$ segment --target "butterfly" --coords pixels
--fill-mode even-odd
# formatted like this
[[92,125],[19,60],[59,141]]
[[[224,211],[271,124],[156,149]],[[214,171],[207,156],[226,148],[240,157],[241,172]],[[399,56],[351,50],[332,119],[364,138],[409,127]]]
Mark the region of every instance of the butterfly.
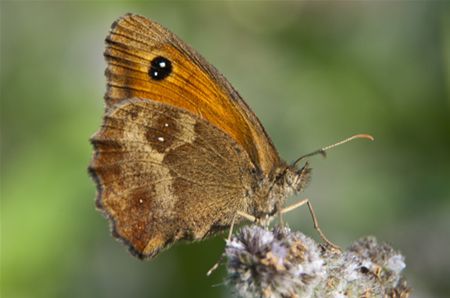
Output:
[[253,112],[222,74],[193,49],[171,32],[152,20],[133,14],[127,14],[114,22],[107,37],[105,50],[107,89],[104,99],[106,105],[104,118],[100,130],[90,139],[95,152],[88,169],[98,189],[96,205],[110,220],[114,236],[124,242],[133,254],[141,258],[150,258],[155,256],[163,249],[180,240],[200,240],[228,228],[233,224],[237,214],[256,220],[270,217],[282,211],[287,197],[302,190],[309,180],[311,170],[307,163],[300,167],[299,162],[288,164],[281,159],[269,136]]

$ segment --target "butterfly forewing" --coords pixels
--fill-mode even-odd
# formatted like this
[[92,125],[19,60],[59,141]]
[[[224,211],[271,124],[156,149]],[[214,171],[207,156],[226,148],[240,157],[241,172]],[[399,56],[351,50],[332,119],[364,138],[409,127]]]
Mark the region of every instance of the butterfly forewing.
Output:
[[105,116],[102,128],[91,139],[95,149],[95,155],[89,169],[98,185],[97,206],[105,212],[112,221],[114,234],[129,245],[132,252],[141,257],[150,257],[174,241],[180,239],[201,239],[210,234],[230,225],[233,216],[237,210],[248,210],[250,205],[247,194],[251,191],[253,165],[246,152],[230,137],[209,123],[187,111],[165,104],[146,99],[132,99],[123,101],[111,107]]
[[[270,175],[272,170],[280,163],[279,157],[270,139],[257,118],[223,76],[201,56],[172,33],[157,23],[140,16],[129,14],[116,21],[113,25],[110,33],[106,40],[105,56],[108,64],[106,72],[108,84],[105,100],[108,108],[124,99],[138,97],[165,103],[185,110],[217,127],[228,135],[244,148],[255,166],[266,176]],[[152,61],[158,57],[163,57],[169,60],[173,68],[170,75],[161,80],[153,80],[149,74]]]

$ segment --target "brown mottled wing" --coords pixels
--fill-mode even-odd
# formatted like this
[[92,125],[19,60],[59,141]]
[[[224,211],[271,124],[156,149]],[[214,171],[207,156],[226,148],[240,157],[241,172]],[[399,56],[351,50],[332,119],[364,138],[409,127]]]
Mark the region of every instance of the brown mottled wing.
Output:
[[[272,171],[281,162],[278,154],[269,137],[257,118],[225,78],[201,56],[171,32],[155,22],[141,16],[128,14],[115,21],[106,40],[106,46],[105,55],[107,63],[106,73],[108,84],[105,100],[108,108],[126,98],[139,97],[169,104],[189,111],[193,114],[213,124],[232,138],[246,150],[251,160],[265,176],[271,175]],[[159,55],[170,60],[173,67],[172,73],[163,80],[152,80],[149,76],[150,62]]]
[[246,152],[230,137],[218,129],[187,111],[165,104],[145,99],[129,99],[112,106],[104,118],[104,122],[100,130],[91,139],[95,149],[95,155],[89,169],[98,186],[97,206],[105,212],[112,222],[114,234],[128,244],[132,252],[141,257],[152,257],[169,244],[180,239],[196,240],[230,225],[233,216],[237,210],[248,210],[247,193],[251,184],[251,173],[253,166]]

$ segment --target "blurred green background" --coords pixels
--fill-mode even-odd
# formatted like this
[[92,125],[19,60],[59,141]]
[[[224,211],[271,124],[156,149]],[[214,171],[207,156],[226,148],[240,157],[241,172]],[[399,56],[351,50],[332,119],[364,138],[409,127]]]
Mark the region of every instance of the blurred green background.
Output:
[[[191,245],[178,244],[149,262],[142,262],[130,256],[124,247],[110,236],[107,222],[94,208],[95,187],[86,171],[92,152],[88,139],[99,128],[103,112],[102,97],[105,89],[103,49],[105,37],[112,22],[126,12],[138,13],[159,21],[199,51],[227,77],[257,114],[271,136],[282,157],[290,161],[303,154],[356,133],[365,132],[375,135],[376,142],[359,141],[334,149],[325,160],[319,156],[312,158],[313,179],[305,194],[312,200],[324,232],[344,247],[361,236],[371,234],[402,251],[406,258],[406,276],[414,290],[413,297],[444,297],[450,293],[450,128],[450,7],[444,2],[150,2],[125,2],[1,1],[1,297],[227,297],[232,294],[223,284],[224,272],[223,268],[207,279],[205,273],[223,251],[223,235]],[[294,211],[287,217],[290,225],[318,239],[306,208]]]

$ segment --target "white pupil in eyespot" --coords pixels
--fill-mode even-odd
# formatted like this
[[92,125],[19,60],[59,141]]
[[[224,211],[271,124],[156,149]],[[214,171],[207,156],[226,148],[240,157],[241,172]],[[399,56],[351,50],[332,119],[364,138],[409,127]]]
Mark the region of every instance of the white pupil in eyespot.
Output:
[[160,63],[159,61],[159,66],[162,68],[166,67],[166,62],[162,61]]

